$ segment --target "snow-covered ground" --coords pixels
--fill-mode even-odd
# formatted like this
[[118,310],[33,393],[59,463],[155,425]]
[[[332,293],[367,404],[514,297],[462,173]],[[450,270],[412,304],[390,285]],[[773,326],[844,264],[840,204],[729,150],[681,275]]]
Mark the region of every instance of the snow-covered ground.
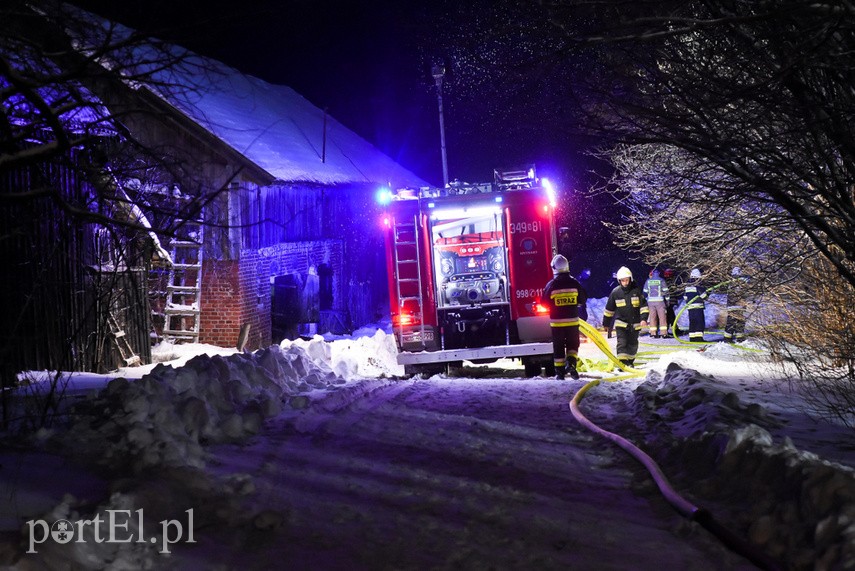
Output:
[[[249,354],[203,346],[158,346],[159,365],[120,370],[118,375],[73,375],[66,389],[69,422],[31,435],[5,439],[0,458],[0,564],[16,569],[426,569],[751,569],[756,567],[671,507],[640,463],[610,442],[584,428],[571,413],[569,402],[585,383],[610,373],[588,372],[580,380],[524,379],[520,365],[510,362],[465,367],[459,377],[404,378],[395,361],[395,341],[380,328],[356,338],[288,342]],[[690,503],[709,511],[728,530],[791,569],[847,569],[855,567],[855,456],[851,431],[813,419],[759,346],[715,344],[699,348],[667,340],[650,340],[646,377],[598,384],[586,393],[579,408],[588,419],[636,444],[658,461],[674,488]],[[589,341],[580,353],[593,365],[604,358]],[[30,385],[28,395],[47,385],[47,375]],[[603,300],[591,300],[592,324]]]

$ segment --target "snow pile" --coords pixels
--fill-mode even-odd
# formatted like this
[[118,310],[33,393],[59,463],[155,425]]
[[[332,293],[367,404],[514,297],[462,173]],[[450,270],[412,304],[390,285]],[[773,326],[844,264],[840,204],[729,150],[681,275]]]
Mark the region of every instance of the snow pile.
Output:
[[796,449],[787,437],[782,444],[774,444],[770,433],[754,424],[731,431],[716,477],[730,481],[742,480],[746,497],[753,499],[752,509],[742,517],[750,519],[749,538],[772,556],[791,563],[794,568],[839,569],[850,568],[855,560],[855,470],[826,461],[813,454]]
[[237,354],[226,356],[196,356],[180,369],[160,364],[140,380],[132,382],[122,378],[114,379],[96,396],[75,407],[75,421],[68,432],[58,436],[58,441],[101,465],[121,469],[129,465],[134,474],[158,466],[204,466],[206,458],[201,444],[239,441],[260,431],[264,421],[280,414],[284,401],[297,408],[307,405],[307,398],[301,395],[312,390],[327,389],[346,382],[319,359],[313,358],[298,345],[284,350],[276,345],[252,354]]
[[326,343],[323,337],[316,335],[310,340],[297,339],[293,341],[283,340],[280,345],[284,350],[294,346],[303,348],[317,366],[330,368],[338,375],[347,379],[368,378],[378,378],[400,376],[404,375],[404,367],[397,364],[397,349],[394,336],[378,329],[369,336],[365,335],[339,339]]
[[762,404],[746,404],[726,385],[709,376],[670,364],[664,378],[654,372],[635,391],[636,409],[648,424],[647,446],[661,447],[663,442],[670,443],[663,451],[670,471],[680,471],[687,480],[697,482],[698,495],[749,507],[731,515],[739,528],[747,529],[749,540],[771,556],[797,569],[843,569],[855,559],[855,471],[796,448],[787,436],[777,445],[769,431],[782,425]]

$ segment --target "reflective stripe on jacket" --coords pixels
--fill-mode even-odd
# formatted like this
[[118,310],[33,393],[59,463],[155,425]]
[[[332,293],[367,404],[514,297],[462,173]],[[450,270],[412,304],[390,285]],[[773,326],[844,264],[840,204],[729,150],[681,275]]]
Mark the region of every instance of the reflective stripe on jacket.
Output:
[[587,296],[585,291],[576,279],[568,273],[564,272],[556,275],[544,288],[543,299],[549,308],[550,320],[550,326],[555,327],[573,326],[579,324],[579,319],[587,319],[587,312],[586,308]]
[[696,309],[704,309],[705,305],[704,300],[706,297],[706,288],[696,282],[687,284],[683,298],[687,304],[686,307],[687,310]]

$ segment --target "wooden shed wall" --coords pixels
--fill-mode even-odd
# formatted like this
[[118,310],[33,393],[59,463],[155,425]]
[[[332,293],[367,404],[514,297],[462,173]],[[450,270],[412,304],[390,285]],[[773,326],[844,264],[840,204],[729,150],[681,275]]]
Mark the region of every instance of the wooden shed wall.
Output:
[[[144,284],[137,288],[141,275],[139,269],[130,269],[125,273],[102,273],[95,260],[97,227],[75,221],[49,197],[16,202],[4,201],[0,207],[0,226],[2,232],[0,255],[7,278],[0,292],[0,358],[5,376],[12,372],[35,369],[104,371],[115,367],[119,362],[106,322],[106,312],[110,307],[116,311],[134,349],[144,362],[150,362],[149,321]],[[35,188],[56,188],[68,202],[83,205],[91,198],[87,186],[77,178],[75,169],[57,164],[0,173],[0,192],[7,194],[23,193]],[[133,291],[125,291],[124,286],[130,286]]]

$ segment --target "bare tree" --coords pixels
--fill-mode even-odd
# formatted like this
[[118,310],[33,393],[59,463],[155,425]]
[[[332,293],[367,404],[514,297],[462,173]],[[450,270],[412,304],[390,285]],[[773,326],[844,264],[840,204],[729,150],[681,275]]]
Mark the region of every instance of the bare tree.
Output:
[[453,61],[449,99],[474,86],[482,91],[479,96],[495,103],[487,112],[508,124],[506,108],[527,109],[514,115],[535,120],[540,138],[559,141],[557,133],[596,135],[605,146],[660,143],[681,149],[704,170],[715,169],[728,177],[727,196],[778,205],[846,281],[855,286],[855,158],[852,75],[855,64],[855,7],[836,1],[764,0],[759,2],[658,0],[547,0],[537,4],[516,0],[478,5],[484,15],[441,34]]
[[[110,312],[136,313],[139,319],[148,320],[146,276],[152,260],[169,259],[159,240],[176,234],[187,221],[196,220],[205,206],[213,202],[226,184],[212,187],[199,177],[200,161],[192,146],[157,136],[171,127],[151,127],[165,118],[164,99],[191,102],[205,83],[206,75],[216,73],[190,53],[55,0],[11,0],[0,6],[0,217],[3,223],[0,244],[5,267],[16,278],[0,295],[3,308],[0,387],[15,386],[20,368],[37,365],[63,371],[111,366],[106,345],[110,332],[105,315]],[[62,395],[55,385],[49,393]]]
[[855,286],[855,140],[853,136],[855,96],[851,88],[855,41],[855,10],[845,3],[774,0],[759,2],[644,2],[627,13],[624,2],[586,2],[582,0],[552,3],[558,22],[580,8],[598,7],[598,23],[583,32],[568,31],[569,37],[583,46],[599,46],[596,69],[584,83],[588,127],[605,132],[627,144],[663,143],[682,150],[702,172],[714,172],[728,183],[715,185],[727,199],[776,206],[774,218],[788,217],[844,280]]

